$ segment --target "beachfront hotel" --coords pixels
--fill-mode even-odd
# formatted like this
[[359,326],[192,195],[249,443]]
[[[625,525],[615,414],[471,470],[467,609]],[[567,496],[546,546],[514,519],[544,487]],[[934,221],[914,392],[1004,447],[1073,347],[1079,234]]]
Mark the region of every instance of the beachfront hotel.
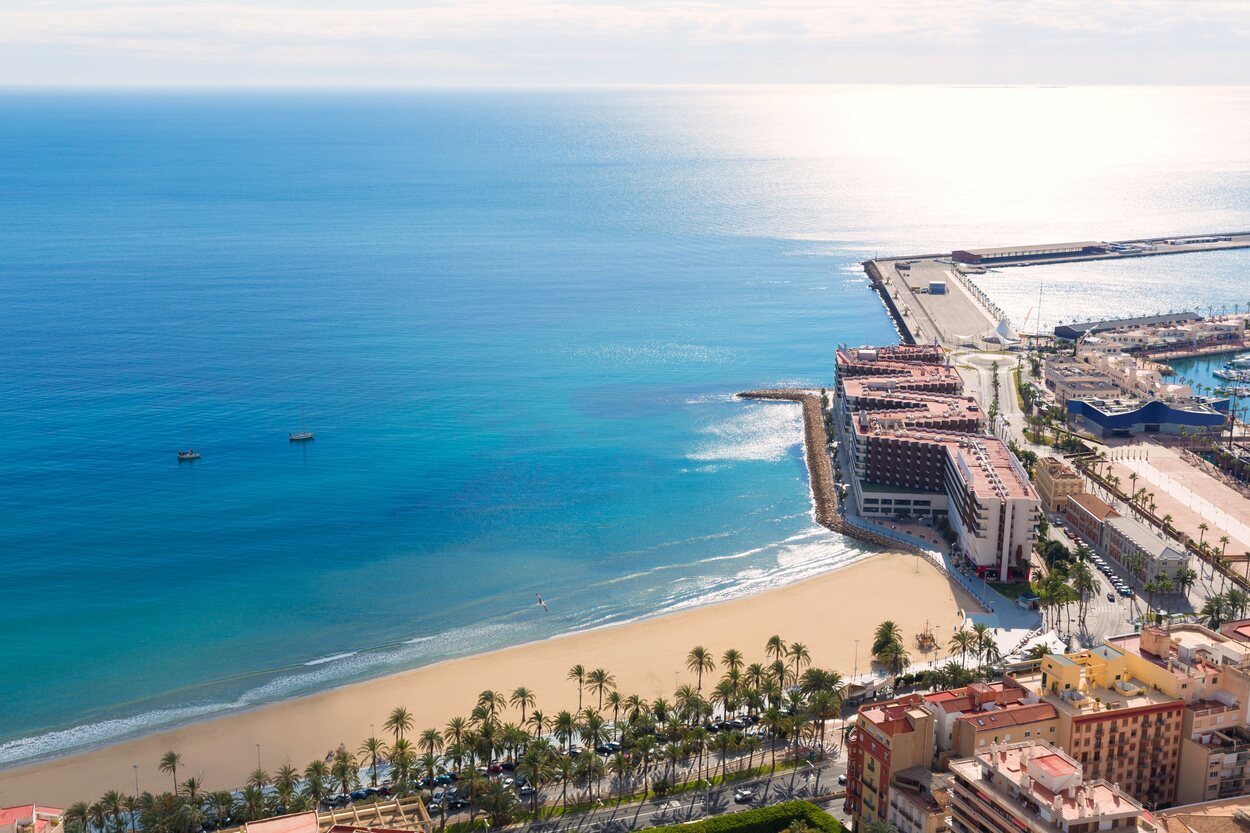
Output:
[[1001,580],[1025,572],[1035,538],[1041,502],[1023,468],[1002,440],[984,433],[984,414],[974,398],[962,394],[962,379],[937,347],[896,346],[871,348],[839,348],[833,418],[845,448],[850,496],[859,515],[869,518],[948,519],[961,554],[985,577]]

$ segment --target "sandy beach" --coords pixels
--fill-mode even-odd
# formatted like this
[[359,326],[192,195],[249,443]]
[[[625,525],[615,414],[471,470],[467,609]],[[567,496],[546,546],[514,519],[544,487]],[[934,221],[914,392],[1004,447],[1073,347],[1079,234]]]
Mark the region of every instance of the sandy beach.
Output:
[[201,776],[209,789],[235,787],[255,768],[258,742],[264,766],[271,772],[288,761],[300,768],[342,743],[354,751],[375,726],[380,737],[389,710],[401,705],[413,712],[417,731],[469,713],[479,692],[488,688],[509,692],[522,684],[536,691],[538,707],[549,714],[578,705],[576,685],[565,678],[574,663],[611,670],[622,693],[671,697],[677,683],[695,682],[683,663],[689,648],[701,643],[718,655],[729,647],[741,649],[749,662],[764,661],[764,643],[772,633],[808,645],[814,664],[850,675],[857,662],[860,672],[868,669],[871,632],[882,619],[892,618],[901,625],[917,662],[923,659],[915,650],[914,636],[928,622],[937,629],[938,642],[944,646],[970,601],[932,568],[909,555],[882,554],[812,579],[753,596],[624,625],[585,632],[445,662],[123,742],[42,763],[0,772],[0,805],[34,801],[63,807],[76,800],[93,800],[110,788],[132,793],[136,763],[141,790],[168,790],[171,782],[155,765],[164,751],[177,750],[185,761],[178,777]]

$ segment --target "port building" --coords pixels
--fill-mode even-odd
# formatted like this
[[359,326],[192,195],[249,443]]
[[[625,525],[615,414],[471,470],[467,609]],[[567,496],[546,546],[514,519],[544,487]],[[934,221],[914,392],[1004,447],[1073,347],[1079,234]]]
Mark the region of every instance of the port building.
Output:
[[1067,400],[1066,405],[1068,416],[1099,437],[1125,437],[1144,432],[1178,434],[1182,432],[1219,432],[1226,424],[1229,400],[1225,398],[1206,401],[1194,400],[1167,402],[1161,400],[1131,401],[1116,399],[1087,398]]
[[1085,241],[1081,242],[992,248],[951,251],[951,256],[954,261],[967,264],[992,264],[1026,260],[1030,261],[1041,260],[1048,258],[1066,258],[1104,254],[1109,250],[1108,244],[1097,241]]
[[1105,332],[1146,327],[1165,327],[1191,323],[1201,320],[1201,316],[1193,311],[1115,319],[1098,320],[1055,326],[1054,333],[1056,338],[1074,342],[1089,334],[1100,334]]

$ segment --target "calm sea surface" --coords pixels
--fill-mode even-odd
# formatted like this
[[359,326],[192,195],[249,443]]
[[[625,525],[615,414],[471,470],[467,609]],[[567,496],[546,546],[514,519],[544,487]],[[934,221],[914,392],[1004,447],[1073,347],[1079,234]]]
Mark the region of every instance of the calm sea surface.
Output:
[[[796,407],[735,402],[732,393],[752,386],[830,382],[834,345],[891,340],[895,331],[857,266],[866,255],[1250,227],[1250,91],[1183,89],[960,89],[883,87],[411,94],[5,94],[0,97],[0,613],[0,667],[10,670],[0,691],[0,766],[454,656],[753,592],[826,570],[864,554],[857,546],[812,526]],[[1247,301],[1246,258],[1211,254],[1069,273],[1080,294],[1049,291],[1045,315],[1057,318]],[[987,286],[1021,320],[1039,288],[1009,269]],[[303,405],[315,443],[289,445]],[[179,466],[173,452],[191,442],[204,459]]]

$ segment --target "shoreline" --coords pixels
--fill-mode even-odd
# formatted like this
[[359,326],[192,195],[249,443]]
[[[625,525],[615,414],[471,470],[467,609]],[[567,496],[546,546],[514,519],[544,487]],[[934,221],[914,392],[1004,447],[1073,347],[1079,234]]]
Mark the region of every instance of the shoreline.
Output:
[[684,656],[693,644],[705,644],[717,655],[728,646],[742,649],[750,661],[763,661],[763,643],[772,633],[809,644],[815,665],[836,669],[846,677],[870,667],[866,646],[877,623],[874,592],[889,586],[907,614],[896,617],[909,637],[927,622],[953,627],[960,612],[976,603],[930,566],[920,570],[915,556],[883,552],[775,589],[677,611],[553,636],[541,640],[445,660],[310,694],[231,712],[0,770],[0,798],[67,805],[78,800],[90,801],[108,789],[133,792],[136,762],[141,789],[168,789],[168,779],[156,771],[156,761],[167,749],[176,749],[187,762],[187,775],[200,775],[212,789],[237,787],[254,767],[256,744],[260,744],[264,766],[271,771],[288,761],[298,765],[344,743],[352,750],[380,725],[391,708],[402,704],[414,713],[418,730],[469,712],[478,692],[487,688],[506,691],[523,684],[538,691],[538,707],[548,714],[577,706],[576,686],[563,678],[573,663],[604,667],[616,675],[621,693],[670,698],[678,682],[694,682],[684,667]]

